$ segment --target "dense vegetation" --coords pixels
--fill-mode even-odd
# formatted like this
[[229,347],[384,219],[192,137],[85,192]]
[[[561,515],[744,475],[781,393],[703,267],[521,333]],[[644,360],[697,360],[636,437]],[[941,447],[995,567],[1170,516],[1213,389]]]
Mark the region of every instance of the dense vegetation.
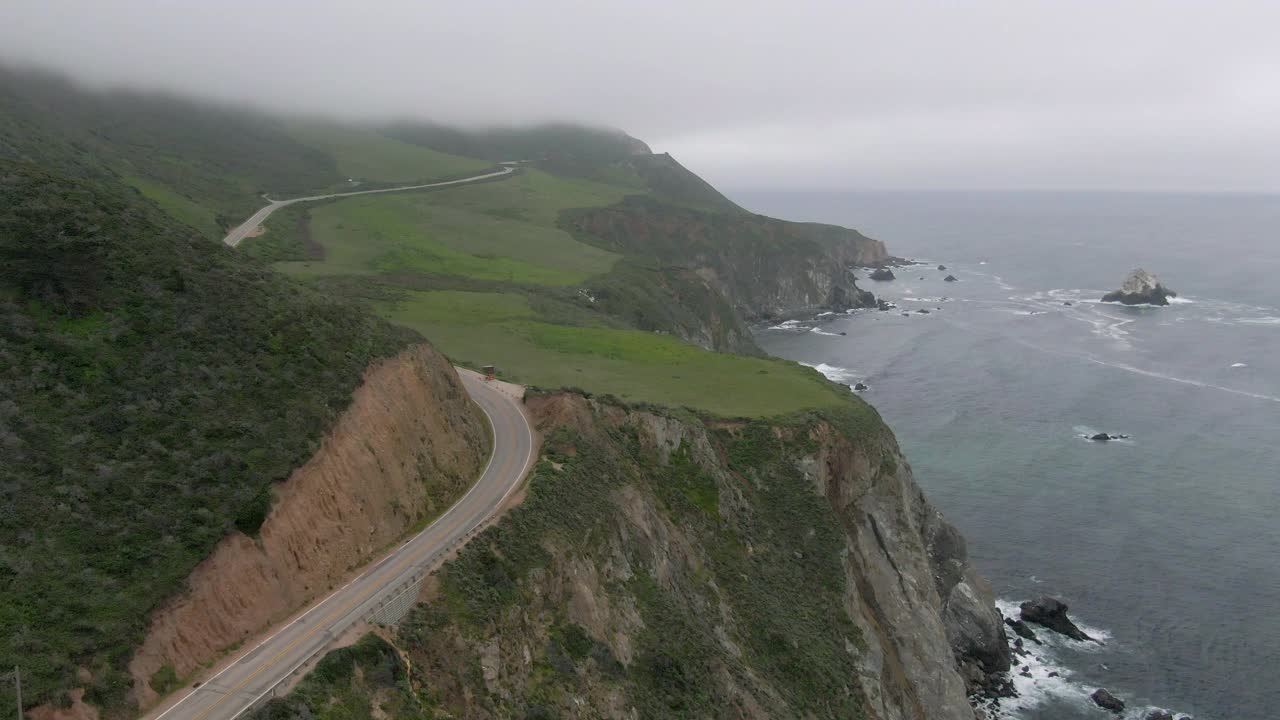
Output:
[[[404,659],[380,636],[369,634],[354,647],[332,652],[295,692],[260,709],[253,720],[492,717],[555,718],[582,704],[599,709],[616,692],[626,700],[614,715],[634,706],[641,718],[734,716],[736,698],[726,691],[730,685],[755,691],[763,682],[779,693],[760,712],[777,709],[779,700],[794,717],[862,718],[855,660],[862,638],[843,607],[842,529],[833,511],[796,469],[796,458],[812,451],[806,430],[824,419],[847,432],[875,432],[882,427],[870,409],[855,401],[838,412],[726,427],[710,432],[717,460],[697,459],[687,443],[663,458],[636,424],[595,415],[590,426],[561,425],[550,434],[524,503],[470,545],[440,573],[439,600],[417,607],[393,638]],[[607,626],[603,635],[571,620],[563,585],[586,581],[583,568],[595,568],[612,609],[635,608],[640,627]],[[637,532],[633,500],[630,513],[618,499],[624,496],[649,504],[684,537],[618,539]],[[614,653],[619,634],[626,635],[630,658],[624,662]],[[696,554],[698,570],[689,570],[684,552]],[[686,414],[681,422],[702,422]]]
[[56,701],[82,668],[89,674],[87,701],[118,709],[128,685],[123,666],[141,639],[148,611],[179,588],[189,572],[231,528],[254,534],[268,507],[271,485],[310,457],[373,359],[394,353],[415,337],[354,307],[295,284],[179,224],[121,185],[59,177],[26,163],[0,161],[0,348],[0,652],[0,667],[22,663],[27,704]]
[[[139,643],[147,618],[228,530],[256,531],[270,501],[270,486],[310,456],[371,361],[394,352],[422,332],[458,362],[497,365],[508,378],[727,416],[769,416],[811,408],[849,408],[849,392],[792,363],[709,351],[757,353],[742,318],[743,298],[725,296],[702,272],[728,270],[758,252],[774,259],[825,252],[828,234],[747,214],[679,164],[620,132],[567,126],[468,132],[432,126],[349,127],[269,117],[249,110],[139,92],[85,90],[52,75],[0,68],[0,481],[0,667],[22,662],[27,705],[65,700],[65,690],[84,685],[87,700],[114,716],[123,711],[128,656]],[[772,611],[731,573],[739,573],[809,613],[775,634],[812,644],[792,657],[786,647],[751,647],[769,660],[753,667],[803,700],[820,691],[839,696],[832,679],[843,661],[814,633],[814,617],[836,623],[828,596],[792,597],[829,565],[767,568],[732,555],[743,537],[774,533],[821,507],[780,492],[796,479],[761,456],[743,462],[778,481],[758,489],[753,501],[770,505],[747,525],[726,530],[714,512],[718,490],[687,462],[658,472],[651,459],[589,437],[558,472],[540,467],[532,499],[507,533],[556,533],[587,518],[598,531],[611,516],[589,514],[605,489],[637,477],[721,556],[718,584],[743,591],[742,617]],[[592,666],[627,684],[636,702],[656,716],[663,707],[710,708],[717,701],[693,684],[719,658],[696,617],[682,616],[664,590],[640,577],[627,589],[654,628],[684,640],[668,653],[650,636],[643,664],[623,668],[575,625],[559,623],[544,666],[550,687],[566,687],[566,668]],[[512,159],[529,160],[520,173],[481,185],[292,206],[273,216],[265,233],[232,252],[210,241],[260,207],[264,191],[277,197],[457,176]],[[327,717],[363,717],[359,695],[404,685],[386,649],[370,640],[334,660],[292,708]],[[533,561],[514,552],[499,560],[496,593]],[[378,712],[412,717],[418,695]],[[336,684],[347,683],[346,701],[316,705]],[[483,609],[468,599],[453,609],[476,619]],[[377,319],[352,301],[363,301],[407,331]],[[646,230],[629,237],[620,228],[638,219]],[[735,458],[751,455],[725,438]],[[817,714],[838,706],[802,704]],[[418,628],[445,622],[427,615]]]
[[858,289],[851,278],[840,284],[846,294],[840,298],[821,298],[821,290],[812,284],[809,271],[815,267],[851,265],[875,242],[853,230],[829,225],[790,222],[746,213],[726,213],[671,204],[656,197],[634,195],[605,208],[581,208],[563,212],[559,225],[582,241],[660,268],[702,269],[714,273],[725,296],[748,318],[767,310],[780,287],[789,286],[809,297],[812,304],[827,302],[855,306],[875,306],[872,294]]
[[273,699],[247,717],[251,720],[291,720],[298,718],[321,720],[414,720],[426,717],[410,687],[407,669],[397,650],[380,636],[371,633],[360,639],[356,644],[327,653],[310,673],[286,697]]
[[352,180],[372,185],[453,177],[491,166],[487,161],[452,156],[386,137],[373,129],[284,120],[246,108],[202,102],[162,94],[120,90],[90,91],[54,74],[0,67],[0,158],[26,160],[70,176],[99,178],[124,178],[167,211],[210,237],[217,237],[263,205],[262,194],[286,197],[353,188]]
[[[600,700],[600,688],[619,688],[643,718],[731,716],[725,681],[751,689],[767,682],[798,717],[860,718],[861,699],[856,690],[855,651],[861,636],[843,608],[842,530],[832,510],[796,468],[796,457],[810,451],[805,429],[818,419],[810,414],[791,419],[796,428],[781,439],[774,426],[759,422],[712,432],[716,460],[698,457],[686,443],[664,460],[639,426],[595,416],[590,427],[562,425],[551,434],[524,503],[470,545],[441,572],[441,600],[418,608],[401,628],[397,642],[413,660],[412,692],[428,717],[558,717],[575,697]],[[613,625],[600,636],[568,619],[565,598],[557,594],[566,574],[579,579],[583,566],[596,568],[610,607],[637,609],[641,623],[638,633]],[[508,668],[493,682],[477,678],[481,648],[529,648],[527,659],[503,649]],[[660,529],[637,529],[636,501],[652,504],[683,537],[675,539]],[[618,641],[614,633],[630,634],[631,660],[621,662],[610,649]],[[845,410],[877,424],[871,412],[856,401]]]

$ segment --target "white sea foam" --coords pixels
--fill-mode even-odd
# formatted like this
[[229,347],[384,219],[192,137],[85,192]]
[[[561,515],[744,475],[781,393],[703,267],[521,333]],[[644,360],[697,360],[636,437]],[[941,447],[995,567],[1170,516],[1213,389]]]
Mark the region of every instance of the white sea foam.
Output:
[[1280,397],[1238,389],[1157,372],[1122,363],[1106,361],[1087,354],[1082,358],[1096,364],[1166,381],[1207,389],[1211,389],[1251,398],[1273,402],[1280,403]]
[[1238,323],[1254,325],[1280,325],[1280,317],[1270,316],[1262,316],[1264,317],[1248,318],[1239,318],[1234,321]]
[[1193,304],[1195,301],[1189,298],[1179,296],[1168,297],[1167,299],[1170,304]]
[[856,377],[856,373],[850,369],[823,363],[812,364],[802,362],[801,364],[816,370],[830,380],[836,382],[846,384],[852,386]]
[[808,329],[812,333],[827,336],[840,336],[839,333],[836,333],[825,331],[817,327],[812,327]]
[[1238,362],[1231,364],[1230,368],[1245,368],[1249,366],[1245,363],[1241,362]]
[[[1048,702],[1072,704],[1090,712],[1099,712],[1089,695],[1100,686],[1077,678],[1062,655],[1063,651],[1094,653],[1104,652],[1113,638],[1108,630],[1072,619],[1083,632],[1102,642],[1075,641],[1045,628],[1031,626],[1041,643],[1023,641],[1026,655],[1013,655],[1013,667],[1007,674],[1018,696],[980,703],[989,717],[1010,720],[1018,720],[1031,711]],[[1158,707],[1130,701],[1128,708],[1120,717],[1126,720],[1140,720]],[[997,599],[995,605],[1005,618],[1016,618],[1020,615],[1018,603],[1004,599]],[[1172,712],[1175,717],[1184,716],[1183,712]],[[1010,641],[1016,640],[1017,636],[1009,633]]]
[[770,330],[802,330],[806,329],[801,325],[801,320],[787,320],[777,325],[769,327]]
[[[1089,695],[1095,688],[1076,679],[1061,657],[1060,652],[1067,649],[1078,652],[1096,652],[1103,649],[1112,636],[1108,631],[1072,619],[1080,629],[1102,642],[1075,641],[1044,628],[1033,626],[1040,643],[1024,641],[1025,655],[1013,655],[1013,667],[1007,674],[1017,693],[1017,697],[1001,699],[984,705],[989,717],[1013,719],[1023,717],[1025,713],[1049,701],[1068,702],[1086,708],[1094,707]],[[996,605],[1004,617],[1017,618],[1020,614],[1017,602],[997,598]],[[1144,717],[1146,710],[1136,716]],[[1010,633],[1010,641],[1017,639]]]

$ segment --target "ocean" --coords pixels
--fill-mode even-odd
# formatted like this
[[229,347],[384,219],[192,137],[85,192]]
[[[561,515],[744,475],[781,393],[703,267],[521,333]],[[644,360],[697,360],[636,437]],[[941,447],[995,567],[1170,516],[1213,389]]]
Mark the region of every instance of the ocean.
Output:
[[[838,223],[885,241],[892,254],[928,263],[894,270],[897,280],[875,283],[859,270],[859,285],[900,306],[892,312],[862,311],[758,330],[757,340],[768,352],[816,367],[838,382],[868,384],[863,395],[892,426],[927,496],[966,536],[972,560],[992,583],[1007,615],[1023,600],[1047,594],[1069,603],[1071,617],[1103,643],[1077,643],[1038,633],[1046,641],[1013,677],[1021,696],[1000,706],[998,716],[1032,720],[1106,717],[1088,701],[1088,693],[1103,686],[1129,704],[1124,717],[1140,718],[1156,706],[1204,720],[1268,720],[1280,716],[1280,196],[1048,193],[738,193],[733,199],[754,211],[783,218]],[[1125,307],[1098,302],[1138,266],[1153,272],[1180,297],[1169,307]],[[1128,435],[1130,439],[1103,443],[1085,439],[1096,432]]]

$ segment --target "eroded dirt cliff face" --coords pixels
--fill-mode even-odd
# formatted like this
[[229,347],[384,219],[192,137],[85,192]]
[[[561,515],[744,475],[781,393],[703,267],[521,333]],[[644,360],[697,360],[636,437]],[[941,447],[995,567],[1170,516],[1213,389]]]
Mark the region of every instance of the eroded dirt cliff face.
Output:
[[482,718],[515,717],[674,717],[755,718],[802,717],[973,720],[967,691],[1008,666],[1007,645],[990,590],[967,563],[962,539],[924,499],[892,435],[870,407],[853,398],[844,408],[773,422],[719,422],[613,405],[568,393],[528,399],[546,443],[525,503],[472,543],[441,574],[438,595],[414,611],[396,640],[408,660],[411,693],[428,716]]
[[153,615],[147,637],[130,662],[134,700],[143,708],[157,697],[151,680],[164,667],[161,676],[184,677],[237,643],[262,630],[338,584],[340,580],[422,520],[443,511],[475,480],[489,452],[491,432],[481,412],[473,405],[448,360],[426,345],[415,346],[369,368],[351,403],[312,458],[276,487],[271,509],[256,538],[233,531],[189,577],[186,591],[164,603]]

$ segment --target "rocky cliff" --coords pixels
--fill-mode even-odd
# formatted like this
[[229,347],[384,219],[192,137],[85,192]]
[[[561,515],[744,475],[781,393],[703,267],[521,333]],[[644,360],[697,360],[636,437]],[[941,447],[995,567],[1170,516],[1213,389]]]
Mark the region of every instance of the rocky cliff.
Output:
[[234,645],[283,618],[308,601],[327,592],[346,575],[418,524],[446,509],[478,475],[490,445],[488,424],[472,403],[447,359],[426,345],[417,345],[368,369],[350,404],[312,458],[276,487],[271,509],[255,538],[237,531],[227,535],[189,577],[186,590],[153,612],[147,637],[130,662],[135,702],[145,707],[176,678],[183,678]]
[[380,690],[321,687],[326,679],[262,712],[314,712],[341,693],[344,707],[362,717],[380,702],[412,706],[427,717],[784,718],[973,719],[966,693],[1009,665],[1008,650],[991,591],[966,561],[963,541],[921,494],[891,434],[872,409],[854,399],[845,407],[772,422],[714,421],[613,405],[569,393],[531,397],[529,404],[547,441],[525,502],[443,569],[436,593],[410,616],[394,640],[404,657],[389,686]]
[[796,223],[743,212],[716,212],[669,204],[653,198],[636,196],[614,206],[564,213],[560,225],[583,240],[637,259],[650,259],[655,265],[690,270],[723,295],[746,320],[817,308],[842,309],[874,305],[872,296],[858,288],[850,271],[851,267],[874,265],[890,259],[883,243],[842,227],[812,223]]

